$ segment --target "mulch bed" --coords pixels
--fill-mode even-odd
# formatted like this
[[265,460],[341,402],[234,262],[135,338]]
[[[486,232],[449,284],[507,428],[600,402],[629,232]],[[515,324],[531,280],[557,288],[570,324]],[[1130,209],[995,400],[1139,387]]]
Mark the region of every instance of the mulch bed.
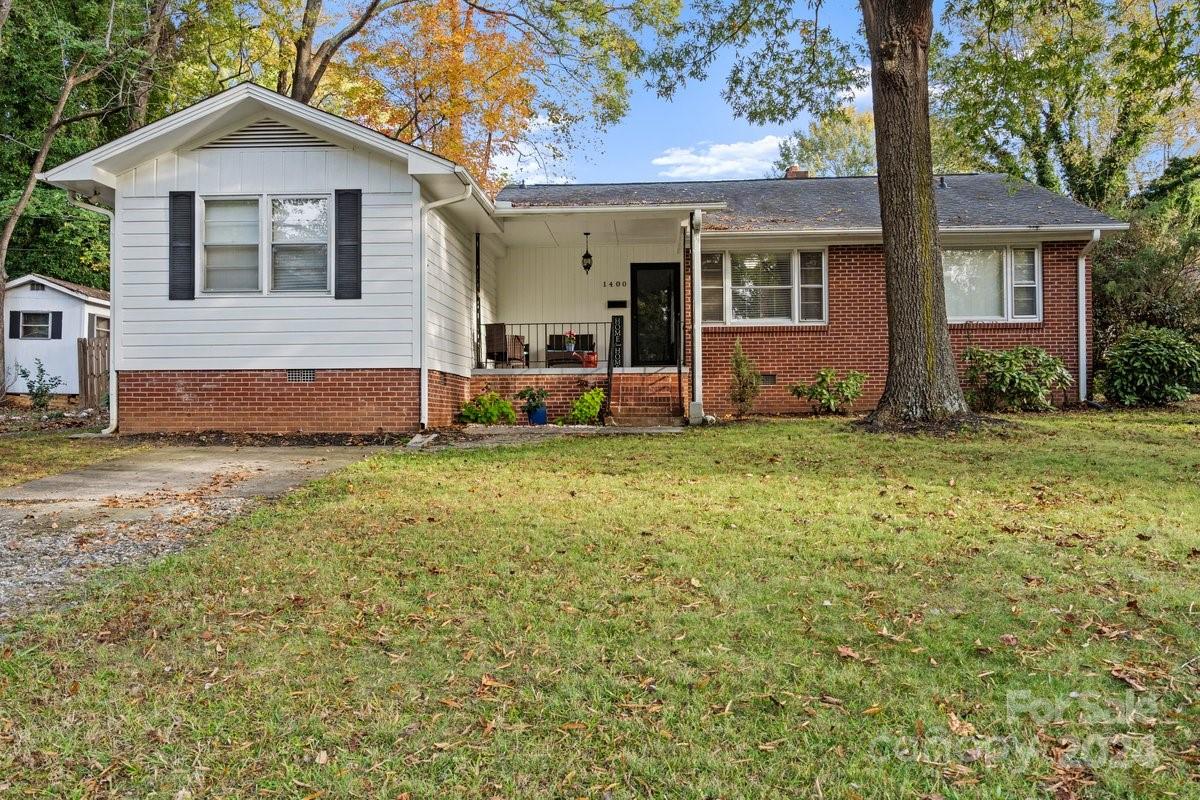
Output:
[[46,411],[36,411],[26,406],[22,407],[9,404],[0,406],[0,435],[31,432],[43,432],[102,427],[107,424],[107,416],[105,412],[89,409],[83,411],[55,409]]

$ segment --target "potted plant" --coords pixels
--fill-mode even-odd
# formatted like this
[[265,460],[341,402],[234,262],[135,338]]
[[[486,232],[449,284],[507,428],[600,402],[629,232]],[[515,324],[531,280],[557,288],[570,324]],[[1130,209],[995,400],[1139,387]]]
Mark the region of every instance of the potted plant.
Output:
[[548,395],[548,390],[540,387],[526,387],[517,393],[516,397],[525,402],[523,407],[531,425],[547,425],[547,411],[546,402]]
[[576,333],[571,329],[567,329],[564,333],[564,347],[567,352],[572,352],[575,350],[576,340]]

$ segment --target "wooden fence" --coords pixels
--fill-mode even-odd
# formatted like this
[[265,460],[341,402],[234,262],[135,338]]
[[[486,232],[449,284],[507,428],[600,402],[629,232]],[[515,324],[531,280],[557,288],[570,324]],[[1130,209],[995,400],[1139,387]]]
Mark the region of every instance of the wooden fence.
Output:
[[99,408],[109,391],[109,375],[110,337],[105,336],[93,338],[78,338],[79,403],[81,408]]

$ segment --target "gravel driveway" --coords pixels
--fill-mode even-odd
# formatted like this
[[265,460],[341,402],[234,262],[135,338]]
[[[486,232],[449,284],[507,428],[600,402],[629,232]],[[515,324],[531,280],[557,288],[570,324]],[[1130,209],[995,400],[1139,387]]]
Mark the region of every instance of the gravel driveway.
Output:
[[0,620],[51,600],[65,587],[85,579],[96,568],[141,562],[182,549],[191,539],[259,503],[358,460],[381,448],[357,447],[206,447],[162,446],[149,451],[0,490]]

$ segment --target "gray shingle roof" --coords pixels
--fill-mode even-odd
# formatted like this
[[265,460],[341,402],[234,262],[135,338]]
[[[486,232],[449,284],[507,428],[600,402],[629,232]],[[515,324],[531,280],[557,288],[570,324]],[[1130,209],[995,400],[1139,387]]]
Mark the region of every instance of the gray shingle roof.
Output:
[[44,283],[55,285],[91,298],[107,302],[111,299],[108,291],[107,291],[61,279],[47,276],[37,273],[30,273],[29,276]]
[[[569,184],[504,187],[496,199],[520,207],[641,205],[725,202],[727,209],[705,213],[706,230],[826,230],[879,229],[880,220],[875,176],[839,178],[779,179],[605,184]],[[935,183],[939,222],[942,227],[988,226],[1022,227],[1111,225],[1117,220],[1043,188],[999,174],[945,175],[944,185]]]

